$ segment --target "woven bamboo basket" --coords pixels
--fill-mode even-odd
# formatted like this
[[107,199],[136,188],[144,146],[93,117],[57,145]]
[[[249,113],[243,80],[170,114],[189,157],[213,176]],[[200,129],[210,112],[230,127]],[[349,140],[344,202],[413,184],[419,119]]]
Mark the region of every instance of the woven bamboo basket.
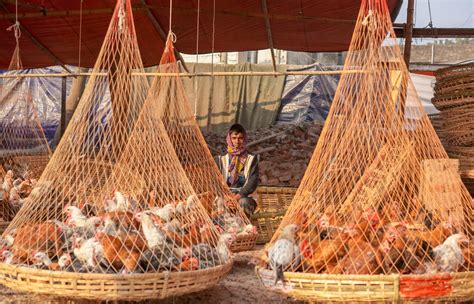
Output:
[[435,75],[437,80],[439,79],[444,80],[448,78],[474,74],[474,64],[470,63],[472,64],[458,65],[437,70]]
[[439,110],[442,110],[454,107],[462,106],[472,104],[474,103],[474,90],[467,90],[460,92],[454,93],[440,94],[436,94],[432,101],[433,105]]
[[[234,242],[233,242],[229,248],[233,252],[237,252],[246,251],[251,249],[256,245],[257,235],[250,234],[248,235],[238,235]],[[201,193],[197,195],[203,205],[206,209],[210,215],[212,211],[212,202],[214,199],[209,191],[204,193]]]
[[447,79],[442,79],[438,80],[436,84],[434,89],[436,93],[440,94],[459,91],[473,89],[474,87],[474,75],[463,75],[461,76],[454,77]]
[[236,240],[231,244],[229,248],[231,252],[235,252],[234,253],[243,251],[247,251],[251,249],[255,246],[258,235],[254,234],[248,234],[246,235],[241,235],[237,236]]
[[229,260],[226,264],[203,270],[184,272],[172,272],[137,274],[122,275],[81,273],[41,270],[12,265],[0,264],[0,283],[18,291],[28,292],[56,297],[96,300],[131,300],[135,301],[151,299],[162,299],[199,291],[215,285],[232,267],[233,261]]
[[257,244],[264,244],[271,240],[272,237],[279,225],[296,192],[297,188],[285,187],[267,187],[258,187],[256,195],[257,201],[257,208],[255,212],[252,216],[252,222],[257,228],[258,233]]
[[474,272],[428,275],[401,275],[397,274],[387,275],[336,275],[284,272],[285,286],[280,282],[274,286],[275,276],[273,271],[256,266],[256,273],[259,279],[266,287],[293,297],[297,299],[311,302],[322,301],[345,302],[389,302],[418,301],[422,302],[431,301],[474,301]]
[[469,147],[474,145],[474,121],[472,118],[474,115],[474,104],[470,104],[472,105],[467,105],[448,109],[444,110],[441,114],[441,118],[443,122],[443,134],[445,134],[447,141],[450,145],[459,146],[465,146]]

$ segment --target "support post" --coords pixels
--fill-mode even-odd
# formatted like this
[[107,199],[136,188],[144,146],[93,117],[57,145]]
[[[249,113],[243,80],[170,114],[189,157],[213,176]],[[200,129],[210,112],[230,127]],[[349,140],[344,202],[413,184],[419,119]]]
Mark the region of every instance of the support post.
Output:
[[408,0],[407,15],[407,20],[404,31],[405,33],[404,56],[404,60],[407,67],[409,69],[411,50],[411,45],[413,32],[413,28],[414,6],[414,1],[416,0]]
[[61,83],[61,111],[60,130],[60,137],[59,141],[61,139],[65,131],[66,125],[66,112],[67,84],[67,77],[65,76],[61,78],[62,82]]
[[265,0],[261,0],[261,4],[265,19],[265,25],[267,36],[268,44],[271,54],[272,63],[274,72],[276,72],[276,64],[275,53],[273,45],[273,41],[271,28],[270,21],[268,13],[268,8],[267,1]]

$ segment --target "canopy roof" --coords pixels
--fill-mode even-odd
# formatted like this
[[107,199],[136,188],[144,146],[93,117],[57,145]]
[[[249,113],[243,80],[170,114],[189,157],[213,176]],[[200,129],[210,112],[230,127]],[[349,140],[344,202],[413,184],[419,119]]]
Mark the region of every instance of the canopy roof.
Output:
[[[344,51],[348,48],[360,5],[359,0],[340,0],[336,1],[318,0],[261,0],[215,0],[215,52],[253,50],[269,48],[272,44],[273,48],[296,51]],[[78,65],[80,22],[80,0],[18,0],[18,18],[21,25],[22,35],[20,41],[21,51],[24,67],[40,67],[58,64]],[[133,1],[135,23],[143,61],[146,67],[158,63],[169,26],[169,1],[146,0]],[[83,0],[81,66],[92,67],[95,61],[107,29],[116,0]],[[180,53],[196,54],[196,31],[198,0],[174,0],[172,7],[172,28],[177,36],[176,48]],[[213,13],[213,0],[200,0],[199,53],[207,53],[212,51]],[[0,68],[7,68],[14,49],[15,40],[12,32],[0,30]],[[15,0],[0,0],[0,28],[5,29],[15,22]],[[387,0],[393,19],[398,12],[402,0]]]

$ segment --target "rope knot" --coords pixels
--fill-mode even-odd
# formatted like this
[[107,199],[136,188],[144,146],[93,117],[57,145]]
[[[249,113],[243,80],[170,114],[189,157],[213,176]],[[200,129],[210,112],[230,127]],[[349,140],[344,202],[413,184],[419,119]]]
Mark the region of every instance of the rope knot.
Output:
[[15,38],[18,40],[21,36],[21,33],[20,24],[18,20],[15,23],[7,28],[7,31],[14,31]]

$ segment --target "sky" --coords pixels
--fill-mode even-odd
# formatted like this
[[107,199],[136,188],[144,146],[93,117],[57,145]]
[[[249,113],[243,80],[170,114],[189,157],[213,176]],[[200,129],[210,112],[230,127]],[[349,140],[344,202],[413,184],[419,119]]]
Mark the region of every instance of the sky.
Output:
[[[435,27],[470,28],[474,28],[474,0],[415,0],[415,10],[414,14],[415,27],[420,28],[426,27],[429,24],[430,18],[428,3],[431,3],[431,15],[434,28]],[[404,0],[398,16],[395,22],[398,23],[405,23],[406,21],[407,6],[408,0]]]

